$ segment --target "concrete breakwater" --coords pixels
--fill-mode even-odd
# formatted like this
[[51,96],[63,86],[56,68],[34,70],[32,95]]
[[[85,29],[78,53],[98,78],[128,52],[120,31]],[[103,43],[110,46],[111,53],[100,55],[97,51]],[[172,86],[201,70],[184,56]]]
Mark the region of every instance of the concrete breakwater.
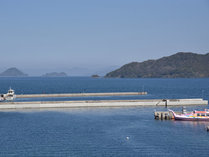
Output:
[[137,95],[147,95],[147,92],[116,92],[112,93],[71,93],[55,94],[28,94],[16,95],[17,98],[33,98],[48,97],[82,97],[97,96],[122,96]]
[[70,108],[89,107],[126,107],[145,106],[177,106],[196,105],[208,105],[208,101],[207,100],[199,99],[167,99],[166,101],[161,99],[150,99],[148,100],[100,100],[80,101],[45,101],[39,102],[41,101],[27,102],[1,102],[0,105],[0,109],[32,109],[51,108]]

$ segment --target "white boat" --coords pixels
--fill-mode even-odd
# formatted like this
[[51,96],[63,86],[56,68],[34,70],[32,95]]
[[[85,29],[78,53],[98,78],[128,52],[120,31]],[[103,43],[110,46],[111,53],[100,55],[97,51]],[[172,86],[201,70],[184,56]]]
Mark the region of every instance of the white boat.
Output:
[[15,99],[16,98],[15,91],[14,90],[10,88],[8,91],[8,93],[4,95],[5,100],[11,101]]

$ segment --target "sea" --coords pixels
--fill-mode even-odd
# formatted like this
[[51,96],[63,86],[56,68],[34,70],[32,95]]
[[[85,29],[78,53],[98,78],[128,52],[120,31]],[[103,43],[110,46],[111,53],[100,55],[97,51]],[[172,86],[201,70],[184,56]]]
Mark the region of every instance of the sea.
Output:
[[[192,122],[168,120],[154,120],[154,111],[167,111],[166,107],[149,107],[124,107],[72,108],[24,110],[0,110],[0,156],[5,157],[17,156],[26,157],[34,156],[47,157],[60,157],[64,156],[71,157],[144,157],[158,157],[166,156],[173,157],[184,157],[209,156],[209,132],[206,131],[206,127],[209,126],[209,122]],[[195,79],[162,79],[158,78],[142,79],[99,78],[81,77],[55,77],[51,78],[37,77],[12,78],[2,77],[0,80],[0,93],[6,93],[10,87],[15,90],[16,95],[17,94],[81,93],[114,92],[138,92],[147,91],[148,95],[126,96],[81,97],[65,98],[28,98],[17,99],[14,101],[50,101],[73,100],[117,100],[140,99],[168,99],[191,98],[202,98],[209,101],[209,78]],[[208,106],[186,106],[187,111],[208,109]],[[175,111],[181,111],[182,107],[169,107]]]

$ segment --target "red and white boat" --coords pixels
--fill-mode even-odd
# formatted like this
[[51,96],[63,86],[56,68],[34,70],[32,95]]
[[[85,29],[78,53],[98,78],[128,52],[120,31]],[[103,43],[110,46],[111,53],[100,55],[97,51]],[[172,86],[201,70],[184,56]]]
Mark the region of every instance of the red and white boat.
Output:
[[173,115],[175,120],[179,120],[190,121],[209,121],[209,109],[205,109],[204,111],[196,111],[196,110],[192,112],[188,113],[180,114],[176,114],[174,111],[170,110],[168,111],[172,112]]

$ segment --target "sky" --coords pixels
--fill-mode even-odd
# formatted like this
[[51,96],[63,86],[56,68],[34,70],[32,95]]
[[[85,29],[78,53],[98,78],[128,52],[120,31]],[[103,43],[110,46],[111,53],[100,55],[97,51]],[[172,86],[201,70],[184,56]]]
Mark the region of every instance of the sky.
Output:
[[98,73],[102,75],[115,69],[125,64],[135,61],[139,62],[151,59],[156,59],[174,54],[178,52],[191,52],[204,54],[209,52],[209,0],[17,0],[0,0],[0,72],[12,67],[16,67],[26,73],[32,76],[36,76],[41,75],[47,72],[65,72],[70,76],[84,76]]

